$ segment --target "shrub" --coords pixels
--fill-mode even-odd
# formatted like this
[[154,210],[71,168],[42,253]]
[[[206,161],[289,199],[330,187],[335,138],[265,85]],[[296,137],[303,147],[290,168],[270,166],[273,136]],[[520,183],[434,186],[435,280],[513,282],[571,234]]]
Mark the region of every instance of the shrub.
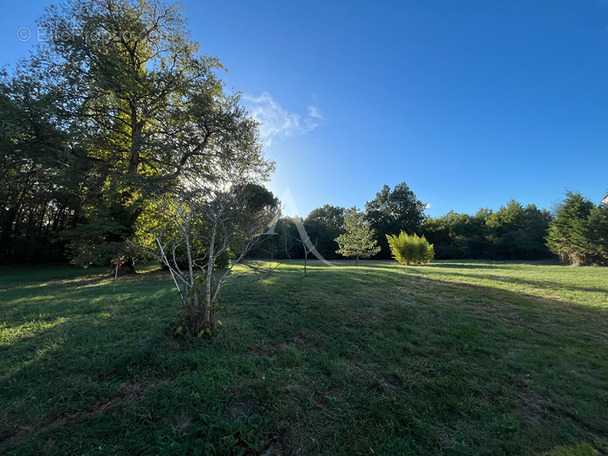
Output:
[[424,236],[420,237],[416,234],[410,236],[402,230],[399,235],[386,235],[391,251],[393,257],[402,264],[414,264],[427,263],[434,258],[434,246],[428,242]]

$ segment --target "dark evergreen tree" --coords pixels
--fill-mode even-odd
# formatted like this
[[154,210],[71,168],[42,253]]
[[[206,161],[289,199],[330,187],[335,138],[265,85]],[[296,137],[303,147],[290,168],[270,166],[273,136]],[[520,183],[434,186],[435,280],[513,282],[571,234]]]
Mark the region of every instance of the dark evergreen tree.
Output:
[[589,230],[587,226],[587,220],[594,208],[594,204],[579,193],[567,192],[566,198],[560,205],[557,211],[555,218],[550,224],[547,239],[547,244],[551,251],[558,255],[563,262],[573,265],[585,265],[592,264],[593,260],[593,255],[589,253],[590,248],[589,241]]
[[592,257],[595,264],[599,264],[604,266],[608,266],[608,202],[599,205],[591,210],[586,223],[586,237],[588,241],[586,248],[586,253]]
[[537,259],[549,257],[551,254],[544,242],[551,219],[551,215],[546,211],[541,211],[534,205],[525,206],[512,199],[506,206],[502,206],[488,218],[487,224],[490,229],[492,257],[499,259]]

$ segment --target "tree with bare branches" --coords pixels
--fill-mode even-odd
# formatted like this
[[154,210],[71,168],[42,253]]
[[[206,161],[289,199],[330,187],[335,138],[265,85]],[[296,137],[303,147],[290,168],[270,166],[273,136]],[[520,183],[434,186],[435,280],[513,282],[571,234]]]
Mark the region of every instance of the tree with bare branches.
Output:
[[[228,285],[235,282],[243,273],[233,271],[234,267],[242,261],[276,217],[279,207],[279,200],[262,185],[275,165],[264,159],[259,143],[254,140],[215,142],[213,146],[214,153],[208,157],[206,173],[190,178],[183,176],[172,194],[161,190],[152,198],[153,202],[148,210],[152,217],[144,220],[138,235],[130,242],[131,246],[144,250],[168,269],[181,299],[183,311],[177,333],[189,336],[198,336],[211,333],[216,323],[215,315],[221,291]],[[258,273],[259,269],[257,264],[249,262],[243,267]]]
[[[242,263],[246,255],[257,242],[272,220],[278,207],[278,200],[262,186],[249,183],[240,185],[222,186],[209,185],[183,190],[171,197],[164,196],[156,202],[157,211],[165,220],[165,229],[155,235],[156,248],[149,250],[148,254],[158,260],[168,269],[181,299],[183,311],[176,332],[190,337],[210,334],[216,323],[216,312],[221,291],[227,286],[234,283],[245,274],[253,271],[257,276],[261,271],[261,263],[247,262],[239,273],[233,271],[235,266]],[[217,263],[228,251],[235,257],[223,268]]]

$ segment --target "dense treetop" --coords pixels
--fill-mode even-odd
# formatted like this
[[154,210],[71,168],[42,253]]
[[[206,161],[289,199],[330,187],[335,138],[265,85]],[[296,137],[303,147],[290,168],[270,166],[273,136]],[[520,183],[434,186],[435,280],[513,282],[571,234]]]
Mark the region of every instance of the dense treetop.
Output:
[[199,53],[198,44],[192,41],[179,6],[158,1],[104,0],[83,1],[71,0],[49,8],[40,21],[51,40],[20,65],[14,73],[5,75],[0,85],[2,110],[7,122],[1,133],[3,168],[11,170],[0,191],[2,238],[6,242],[2,256],[3,261],[62,258],[67,246],[71,260],[80,264],[107,264],[110,259],[125,252],[125,239],[136,236],[137,221],[150,205],[151,196],[172,191],[186,179],[191,182],[218,180],[213,158],[223,156],[250,165],[242,170],[250,181],[260,183],[268,178],[273,165],[264,159],[255,122],[240,105],[238,94],[227,94],[215,71],[223,68],[219,60]]

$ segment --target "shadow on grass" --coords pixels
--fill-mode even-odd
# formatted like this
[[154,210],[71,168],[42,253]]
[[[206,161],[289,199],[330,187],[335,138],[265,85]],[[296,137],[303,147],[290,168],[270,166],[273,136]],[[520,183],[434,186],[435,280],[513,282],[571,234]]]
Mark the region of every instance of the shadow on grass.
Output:
[[[484,280],[498,281],[507,284],[514,283],[526,286],[532,286],[538,288],[543,288],[549,290],[557,290],[561,289],[580,292],[604,293],[608,293],[608,286],[603,288],[595,287],[577,286],[555,281],[538,279],[524,279],[519,277],[507,276],[503,276],[492,274],[483,275],[467,273],[461,273],[450,271],[443,273],[447,276],[453,276],[465,278],[474,278]],[[424,267],[429,267],[432,265],[428,265]]]
[[[252,345],[253,353],[269,353],[259,346],[277,347],[305,337],[319,351],[312,358],[323,357],[326,371],[332,375],[332,362],[347,371],[342,381],[356,389],[358,371],[352,372],[340,364],[344,359],[360,368],[367,363],[367,374],[399,371],[397,385],[407,384],[416,379],[425,399],[417,406],[428,411],[426,425],[441,435],[441,418],[447,402],[459,418],[445,427],[470,427],[465,438],[476,443],[468,454],[485,453],[480,449],[492,439],[496,446],[494,454],[507,451],[511,443],[521,453],[531,446],[541,450],[552,447],[552,433],[557,432],[566,443],[572,436],[568,429],[571,424],[587,439],[605,438],[607,421],[603,416],[599,399],[606,397],[602,390],[608,385],[602,374],[608,367],[601,354],[607,348],[605,336],[606,310],[572,305],[563,302],[495,288],[426,279],[413,271],[374,262],[373,266],[344,269],[313,269],[308,280],[293,276],[272,281],[266,290],[264,302],[244,296],[250,305],[243,305],[239,315],[260,331],[254,341],[265,340],[266,344]],[[295,424],[292,433],[327,443],[331,438],[326,434],[336,429],[299,429]],[[437,377],[449,384],[452,380],[440,376],[445,367],[456,370],[457,384],[437,389]],[[533,433],[539,430],[534,426],[527,432],[528,420],[536,420],[539,413],[543,415],[543,438],[537,441]],[[420,447],[444,448],[436,434],[431,442],[418,434]],[[383,448],[389,452],[415,450],[394,446]],[[388,407],[384,416],[390,428],[392,408]],[[513,438],[503,437],[504,429],[513,427]],[[345,385],[346,395],[355,404],[351,387]],[[374,403],[363,401],[362,410],[374,409]],[[480,418],[483,414],[484,425],[478,426],[470,421]],[[326,375],[317,374],[310,380],[316,384]],[[364,423],[370,416],[353,411]],[[358,452],[343,439],[342,443],[352,452]],[[387,441],[395,443],[395,435],[385,435]],[[421,379],[411,372],[428,372]],[[453,395],[452,388],[469,392]],[[312,450],[330,453],[320,445]],[[373,381],[362,388],[369,393]],[[480,395],[487,404],[477,404]],[[353,429],[342,428],[340,432],[349,433]],[[369,273],[370,267],[383,274]],[[409,396],[405,401],[416,401],[416,397]],[[457,445],[454,438],[446,447]],[[274,318],[278,311],[285,319]],[[505,412],[503,401],[510,402]],[[569,417],[560,424],[562,416]]]
[[89,276],[79,276],[66,279],[57,279],[25,286],[17,285],[10,289],[0,290],[0,296],[3,302],[0,308],[0,316],[2,321],[9,325],[22,324],[27,321],[36,320],[43,321],[54,320],[58,314],[65,318],[104,312],[117,311],[123,301],[138,298],[144,298],[156,292],[170,288],[170,279],[168,273],[154,271],[154,273],[137,274],[133,276],[123,277],[115,281],[106,274],[97,274]]
[[492,262],[488,261],[487,263],[483,262],[476,263],[456,262],[449,261],[443,260],[438,260],[425,265],[426,267],[446,269],[445,268],[452,269],[450,268],[467,269],[498,269],[502,266],[496,264],[496,262]]
[[[106,286],[81,290],[57,285],[57,302],[35,302],[36,312],[44,308],[49,319],[68,318],[64,323],[12,341],[1,352],[9,373],[0,377],[2,397],[11,398],[0,406],[0,449],[17,454],[39,454],[41,450],[75,453],[98,447],[101,452],[149,454],[173,452],[259,453],[268,450],[288,454],[363,454],[373,449],[376,454],[520,454],[572,443],[573,439],[596,443],[607,438],[608,420],[602,407],[607,398],[606,309],[579,306],[496,288],[428,279],[414,270],[376,262],[356,268],[311,268],[309,278],[302,278],[299,264],[287,264],[266,281],[226,290],[219,316],[224,324],[212,340],[180,344],[162,335],[178,306],[172,303],[170,284],[158,285],[157,277],[128,283],[129,294],[120,303]],[[16,304],[9,304],[5,328],[22,324],[29,290],[10,290]],[[127,387],[139,392],[128,396],[121,393]],[[35,289],[47,293],[53,288]]]

